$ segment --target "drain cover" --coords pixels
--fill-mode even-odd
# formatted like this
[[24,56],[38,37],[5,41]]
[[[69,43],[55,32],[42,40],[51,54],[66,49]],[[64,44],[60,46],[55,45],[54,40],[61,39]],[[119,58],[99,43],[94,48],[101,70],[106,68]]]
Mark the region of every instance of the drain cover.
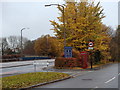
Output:
[[84,80],[93,80],[91,79],[81,79]]

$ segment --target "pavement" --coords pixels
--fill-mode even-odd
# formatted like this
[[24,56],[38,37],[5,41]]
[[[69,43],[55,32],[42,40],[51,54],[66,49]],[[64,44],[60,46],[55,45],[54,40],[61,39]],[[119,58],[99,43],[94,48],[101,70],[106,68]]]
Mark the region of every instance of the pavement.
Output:
[[94,68],[94,65],[92,69],[90,68],[85,69],[81,68],[73,69],[57,69],[53,67],[55,66],[51,66],[43,68],[44,71],[53,72],[57,72],[66,73],[70,75],[74,75],[75,73],[75,75],[81,73],[82,70],[82,74],[84,72],[92,72],[93,71],[102,69],[109,66],[113,64],[114,63],[106,63],[108,64],[104,64],[99,66],[95,66]]

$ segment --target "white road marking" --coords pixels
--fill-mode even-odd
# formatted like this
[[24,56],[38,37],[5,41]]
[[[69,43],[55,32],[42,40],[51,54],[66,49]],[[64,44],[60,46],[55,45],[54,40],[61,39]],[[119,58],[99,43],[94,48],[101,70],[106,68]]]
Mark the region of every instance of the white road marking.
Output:
[[98,86],[97,86],[93,88],[98,88]]
[[115,79],[117,77],[113,77],[113,78],[105,82],[106,83],[108,83]]
[[90,90],[94,90],[99,87],[97,86],[93,88]]
[[94,72],[92,71],[87,71],[90,72]]

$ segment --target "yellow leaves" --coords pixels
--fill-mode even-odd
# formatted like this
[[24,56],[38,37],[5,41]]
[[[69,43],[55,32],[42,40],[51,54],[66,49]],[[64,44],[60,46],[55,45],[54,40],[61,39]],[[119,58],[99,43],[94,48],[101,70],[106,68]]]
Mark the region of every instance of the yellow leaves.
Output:
[[[88,47],[85,45],[90,39],[94,40],[96,46],[95,47],[100,49],[98,50],[104,50],[108,49],[107,44],[109,43],[105,43],[109,41],[109,37],[107,36],[106,35],[106,27],[103,27],[102,20],[102,16],[105,16],[102,13],[103,11],[100,6],[99,3],[96,5],[94,5],[94,2],[82,2],[78,3],[67,3],[65,7],[65,26],[64,28],[63,23],[62,18],[63,20],[62,12],[64,12],[59,9],[61,12],[60,17],[59,15],[58,19],[63,24],[54,22],[56,21],[51,21],[52,25],[54,26],[54,30],[57,35],[61,41],[62,42],[64,41],[62,37],[63,37],[63,31],[65,27],[66,31],[66,39],[67,45],[75,46],[73,47],[76,48],[80,48],[84,50]],[[82,43],[86,43],[84,44],[82,46]],[[101,31],[104,30],[104,33]],[[104,40],[106,41],[103,41]]]
[[102,51],[106,50],[107,48],[105,46],[101,45],[99,45],[99,49]]
[[[60,54],[60,52],[62,51],[62,48],[63,47],[62,44],[55,37],[50,37],[49,35],[43,36],[36,40],[35,45],[34,45],[34,49],[35,49],[36,54],[38,54],[38,55],[44,55],[45,56],[45,55],[51,55],[52,56],[53,55],[53,56],[56,56]],[[58,43],[56,44],[56,43]],[[53,54],[51,55],[51,54]]]
[[79,29],[75,29],[79,32],[82,32],[84,30]]

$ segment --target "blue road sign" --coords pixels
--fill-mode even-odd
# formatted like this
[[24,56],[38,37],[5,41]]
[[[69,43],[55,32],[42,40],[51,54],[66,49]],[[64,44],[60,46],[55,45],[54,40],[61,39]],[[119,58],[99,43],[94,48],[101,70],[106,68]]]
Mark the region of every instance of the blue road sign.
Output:
[[66,45],[64,48],[64,57],[67,58],[73,57],[72,56],[72,47],[67,47]]

